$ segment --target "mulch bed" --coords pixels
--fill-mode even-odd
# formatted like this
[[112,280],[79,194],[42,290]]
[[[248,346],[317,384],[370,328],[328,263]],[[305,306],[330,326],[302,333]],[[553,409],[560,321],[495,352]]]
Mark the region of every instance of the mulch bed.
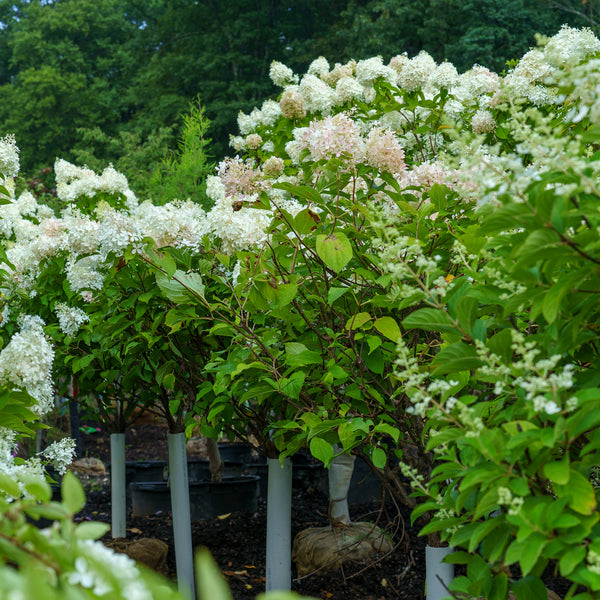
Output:
[[[425,539],[418,536],[419,525],[410,526],[410,511],[387,500],[351,505],[350,512],[352,520],[374,522],[391,535],[395,545],[394,551],[370,564],[345,563],[342,568],[299,577],[293,572],[292,589],[302,595],[328,600],[423,600],[425,592]],[[207,546],[226,578],[235,600],[253,600],[265,589],[266,500],[260,498],[256,512],[236,512],[224,517],[192,522],[192,542],[194,547]],[[126,461],[168,460],[167,429],[163,426],[150,423],[140,423],[126,431]],[[292,504],[292,538],[306,528],[327,526],[328,498],[320,489],[304,486],[294,490]],[[176,573],[171,515],[166,513],[140,517],[128,515],[127,537],[131,539],[154,538],[164,541],[169,547],[165,575],[175,581]],[[76,516],[77,520],[111,521],[111,503],[109,477],[105,476],[89,479],[83,478],[87,496],[86,507]],[[86,428],[94,432],[82,433],[82,456],[101,459],[105,464],[110,462],[110,437],[100,429]],[[569,587],[565,580],[555,578],[549,567],[545,581],[546,585],[564,597]],[[196,455],[187,453],[191,459],[201,456]]]
[[[357,564],[347,563],[340,569],[313,574],[300,578],[293,572],[292,589],[302,595],[331,600],[416,600],[424,597],[425,562],[424,557],[424,540],[417,536],[418,529],[410,526],[409,511],[395,507],[391,502],[374,501],[366,504],[352,505],[350,509],[352,519],[371,521],[394,535],[395,551],[372,564]],[[258,509],[255,513],[242,512],[232,513],[228,517],[192,522],[192,540],[194,547],[204,546],[208,548],[227,579],[235,600],[251,600],[264,591],[265,569],[266,501],[259,498]],[[308,487],[294,490],[292,505],[292,538],[303,529],[327,525],[328,499],[322,491]],[[149,424],[141,424],[129,429],[126,436],[126,460],[167,460],[167,440],[165,427]],[[175,580],[175,561],[171,518],[168,514],[127,518],[127,537],[133,539],[148,537],[160,539],[170,545],[167,560],[167,576]],[[80,520],[89,519],[110,523],[110,489],[108,475],[86,481],[87,504],[76,518]],[[100,458],[105,464],[110,461],[108,436],[102,430],[82,435],[82,454],[86,457]]]

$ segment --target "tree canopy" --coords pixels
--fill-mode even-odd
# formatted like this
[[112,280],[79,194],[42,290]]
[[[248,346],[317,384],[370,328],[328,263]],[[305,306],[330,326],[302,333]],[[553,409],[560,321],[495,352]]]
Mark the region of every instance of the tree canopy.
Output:
[[[507,62],[534,45],[534,33],[554,34],[564,21],[574,26],[591,24],[589,12],[579,14],[570,3],[547,0],[333,0],[237,0],[225,3],[214,0],[73,0],[0,0],[0,121],[3,132],[15,132],[22,154],[25,174],[52,164],[57,155],[72,159],[98,152],[103,160],[116,162],[126,146],[122,139],[134,140],[140,158],[147,152],[148,171],[153,171],[169,148],[175,149],[191,102],[200,97],[210,124],[211,152],[216,160],[229,153],[228,142],[239,111],[249,111],[259,99],[277,94],[267,75],[271,62],[276,59],[301,72],[320,54],[333,63],[379,55],[387,59],[406,51],[410,57],[425,49],[438,61],[448,59],[464,71],[476,63],[501,72]],[[157,138],[166,146],[162,153],[156,150]]]

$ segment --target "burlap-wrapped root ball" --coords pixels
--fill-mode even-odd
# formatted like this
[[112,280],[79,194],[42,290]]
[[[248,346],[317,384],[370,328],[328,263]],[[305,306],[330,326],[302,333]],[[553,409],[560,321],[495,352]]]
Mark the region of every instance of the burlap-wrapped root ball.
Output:
[[296,565],[299,577],[320,570],[327,570],[339,567],[343,563],[349,561],[361,562],[365,563],[377,554],[390,552],[394,546],[385,532],[371,523],[364,522],[356,522],[351,524],[332,527],[330,526],[306,529],[297,534],[293,542],[292,559]]

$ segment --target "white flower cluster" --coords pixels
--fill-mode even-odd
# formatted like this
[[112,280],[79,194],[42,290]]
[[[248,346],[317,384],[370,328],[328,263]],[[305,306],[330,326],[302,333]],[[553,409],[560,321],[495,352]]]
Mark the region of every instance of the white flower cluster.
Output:
[[20,164],[19,161],[19,152],[14,135],[10,134],[0,139],[0,175],[7,179],[16,177],[19,171]]
[[75,569],[64,575],[69,584],[80,586],[91,591],[98,596],[127,598],[131,600],[152,600],[152,593],[146,586],[134,561],[122,553],[116,553],[106,547],[100,542],[89,540],[82,540],[77,542],[77,551],[78,557],[75,561]]
[[515,516],[519,514],[521,510],[524,500],[521,496],[513,496],[511,490],[505,487],[501,486],[497,488],[498,498],[498,504],[501,506],[508,506],[508,512],[507,510],[509,516]]
[[43,329],[43,322],[39,317],[27,316],[21,320],[21,330],[14,334],[9,342],[0,352],[0,380],[9,385],[24,389],[38,402],[34,410],[40,416],[46,413],[52,406],[53,398],[52,392],[51,372],[54,355],[54,350],[46,338]]
[[75,307],[71,307],[63,303],[58,303],[55,307],[55,312],[58,318],[60,328],[67,336],[74,336],[82,325],[83,324],[89,321],[89,317],[82,309]]
[[[15,464],[15,457],[17,453],[18,446],[15,432],[4,427],[0,427],[0,473],[7,475],[16,481],[18,484],[22,495],[27,496],[28,494],[25,488],[26,483],[33,478],[44,479],[44,472],[41,460],[37,457],[31,458],[19,464]],[[4,492],[5,496],[8,493]]]
[[56,188],[58,197],[65,202],[73,203],[82,197],[92,197],[99,192],[105,192],[124,196],[128,207],[133,209],[137,204],[137,199],[130,189],[126,178],[111,166],[107,167],[100,176],[91,169],[74,165],[62,159],[58,159],[55,163],[54,168],[56,179]]
[[66,436],[60,440],[51,444],[38,454],[40,456],[53,465],[58,473],[62,475],[66,472],[67,467],[71,464],[75,456],[75,440]]

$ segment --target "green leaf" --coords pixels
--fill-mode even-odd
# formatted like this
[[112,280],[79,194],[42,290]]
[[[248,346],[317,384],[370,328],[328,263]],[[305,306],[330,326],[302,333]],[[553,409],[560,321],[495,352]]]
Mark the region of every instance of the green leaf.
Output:
[[423,308],[413,312],[404,319],[402,323],[405,328],[410,329],[422,329],[426,331],[451,332],[455,332],[456,329],[450,316],[444,311],[439,309]]
[[568,484],[564,485],[554,484],[553,487],[557,497],[561,498],[566,497],[569,505],[574,511],[584,515],[591,515],[596,508],[597,504],[595,492],[593,487],[589,480],[578,472],[571,469]]
[[557,317],[563,300],[566,295],[584,279],[589,269],[578,270],[578,271],[570,276],[561,277],[548,291],[544,297],[542,305],[542,313],[544,317],[549,323],[553,323]]
[[171,277],[175,274],[176,270],[176,264],[174,260],[168,252],[156,252],[151,254],[151,258],[157,266],[163,269],[166,273],[167,278]]
[[86,499],[83,487],[75,475],[68,470],[63,477],[61,487],[62,499],[63,503],[70,512],[74,514],[81,510],[85,504]]
[[352,247],[346,235],[340,231],[336,231],[328,235],[318,235],[316,241],[316,247],[317,253],[326,266],[337,273],[345,267],[351,259],[353,255]]
[[318,204],[322,203],[323,199],[318,191],[312,187],[304,185],[294,185],[287,182],[281,182],[273,185],[274,188],[278,189],[282,189],[291,193],[292,195],[309,201]]
[[303,386],[306,375],[303,371],[299,371],[292,374],[290,378],[283,378],[279,381],[281,392],[285,395],[297,400],[299,399],[299,396]]
[[564,577],[566,577],[570,575],[578,565],[583,564],[587,551],[586,546],[580,546],[571,549],[561,556],[559,563],[560,574]]
[[78,525],[75,530],[75,537],[79,539],[90,539],[95,540],[101,538],[111,527],[106,523],[90,521],[92,522],[84,522]]
[[321,219],[318,214],[308,209],[304,209],[295,216],[293,220],[292,225],[297,234],[304,235],[314,230],[321,221]]
[[374,327],[382,334],[393,342],[397,342],[401,336],[401,332],[399,327],[395,319],[389,316],[384,316],[376,319],[374,323]]
[[198,600],[233,600],[229,587],[220,569],[215,562],[207,548],[201,546],[196,553],[196,587]]
[[354,315],[348,319],[345,326],[346,330],[358,329],[371,320],[372,318],[370,314],[366,312],[361,312]]
[[564,458],[560,461],[545,464],[543,468],[544,476],[554,483],[561,485],[564,485],[568,483],[570,476],[570,467],[568,454],[565,454]]
[[196,272],[186,273],[180,270],[176,270],[172,278],[160,273],[156,273],[156,281],[163,294],[170,300],[176,303],[188,303],[192,300],[199,301],[199,298],[204,298],[204,287],[201,276]]
[[479,300],[473,297],[467,296],[461,296],[454,305],[454,312],[455,316],[458,321],[460,326],[466,333],[470,335],[477,316],[477,310],[479,306]]
[[525,575],[529,574],[535,566],[540,556],[543,549],[550,540],[541,534],[535,533],[529,536],[525,539],[523,549],[519,561],[522,573]]
[[288,283],[286,284],[282,284],[277,286],[276,290],[276,294],[277,298],[276,304],[279,308],[285,306],[288,304],[294,299],[297,294],[298,290],[298,285],[295,283]]
[[600,124],[594,124],[587,129],[581,136],[581,141],[584,143],[596,143],[600,138]]
[[501,572],[493,577],[490,591],[487,596],[487,600],[505,600],[507,596],[508,588],[508,577],[505,572]]
[[310,364],[320,364],[322,361],[322,357],[320,352],[312,351],[307,348],[304,344],[296,342],[290,342],[285,344],[285,351],[286,353],[285,364],[292,367],[301,367]]
[[346,287],[340,288],[333,287],[329,289],[328,296],[328,303],[330,306],[350,289]]
[[3,473],[0,473],[0,490],[1,490],[10,496],[14,498],[19,498],[22,494],[19,486],[17,482],[9,476]]
[[380,448],[375,448],[372,453],[371,459],[375,467],[382,469],[384,468],[387,460],[387,456],[384,450]]
[[50,486],[45,480],[35,476],[31,476],[25,483],[25,487],[26,491],[38,500],[42,502],[50,502],[52,494]]
[[311,454],[316,458],[321,461],[327,466],[329,465],[334,455],[334,451],[332,445],[327,442],[321,438],[315,437],[310,440],[309,447]]
[[431,365],[436,367],[432,373],[434,376],[439,375],[462,371],[468,371],[476,369],[485,363],[478,357],[475,347],[461,342],[457,342],[444,347],[435,357]]
[[518,600],[547,600],[548,596],[546,587],[540,578],[535,576],[530,575],[522,579],[511,582],[510,587],[515,594]]

